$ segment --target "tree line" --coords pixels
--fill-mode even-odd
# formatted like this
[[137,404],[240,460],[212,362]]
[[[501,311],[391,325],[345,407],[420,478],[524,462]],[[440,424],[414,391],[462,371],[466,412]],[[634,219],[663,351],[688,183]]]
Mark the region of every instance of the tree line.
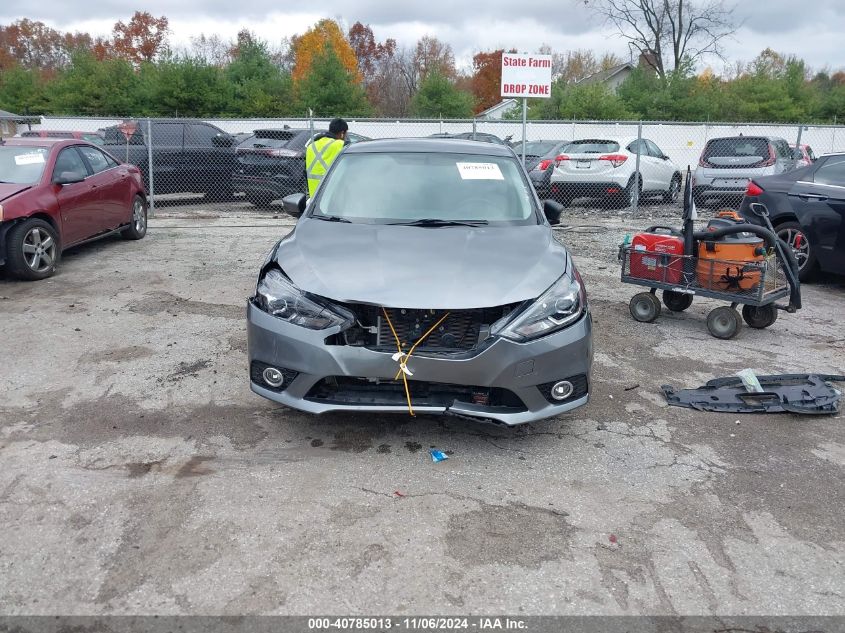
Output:
[[[323,19],[302,34],[272,44],[243,29],[232,42],[215,35],[195,37],[186,48],[168,46],[168,18],[137,11],[127,22],[116,21],[110,37],[95,37],[85,33],[64,33],[26,18],[0,28],[0,109],[25,114],[116,116],[240,117],[365,116],[467,118],[499,102],[502,49],[476,53],[470,69],[458,70],[451,46],[432,36],[421,37],[415,46],[399,46],[393,38],[378,42],[369,26],[356,22],[345,31],[336,20]],[[719,76],[709,68],[696,73],[701,58],[670,42],[662,46],[674,53],[663,58],[659,33],[636,44],[641,59],[617,92],[586,78],[624,63],[617,56],[582,50],[557,52],[545,44],[535,52],[553,55],[553,98],[529,101],[531,119],[636,119],[691,121],[828,122],[845,117],[845,72],[811,71],[801,59],[766,49],[749,63],[736,63]],[[628,0],[638,7],[657,0]],[[716,17],[727,25],[726,13]]]

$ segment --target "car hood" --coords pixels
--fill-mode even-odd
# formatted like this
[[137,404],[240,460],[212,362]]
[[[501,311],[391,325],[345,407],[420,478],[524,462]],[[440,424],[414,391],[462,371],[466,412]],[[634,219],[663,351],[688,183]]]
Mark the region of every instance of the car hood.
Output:
[[554,238],[548,225],[489,227],[445,227],[435,228],[339,223],[302,218],[292,233],[279,243],[275,260],[298,288],[340,302],[418,309],[466,309],[498,306],[536,298],[567,270],[567,250]]
[[32,185],[25,184],[5,183],[0,183],[0,201],[2,201],[28,189],[30,189]]

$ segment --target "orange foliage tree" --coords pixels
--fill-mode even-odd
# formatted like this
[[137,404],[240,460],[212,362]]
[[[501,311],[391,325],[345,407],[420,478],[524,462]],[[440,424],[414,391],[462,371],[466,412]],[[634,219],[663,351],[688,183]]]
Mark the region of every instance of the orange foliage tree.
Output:
[[476,113],[487,109],[501,101],[501,78],[502,68],[501,64],[503,49],[490,52],[480,52],[473,56],[473,75],[471,81],[471,89],[476,99]]
[[322,19],[302,35],[297,37],[293,44],[296,62],[292,74],[293,80],[298,83],[308,75],[316,56],[323,54],[326,43],[330,44],[334,52],[340,60],[342,65],[357,81],[361,80],[356,55],[339,26],[333,19]]
[[127,24],[119,21],[113,26],[113,34],[112,49],[115,57],[129,61],[136,65],[145,62],[153,61],[164,45],[168,30],[168,19],[164,16],[156,18],[148,12],[136,11]]

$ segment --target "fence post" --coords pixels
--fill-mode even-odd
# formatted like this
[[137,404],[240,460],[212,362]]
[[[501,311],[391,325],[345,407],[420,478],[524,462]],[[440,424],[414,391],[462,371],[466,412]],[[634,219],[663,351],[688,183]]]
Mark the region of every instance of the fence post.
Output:
[[641,151],[642,139],[642,121],[640,120],[638,124],[637,151],[636,155],[635,178],[633,194],[633,198],[631,203],[632,211],[632,217],[636,217],[638,209],[640,188],[639,184],[641,179],[640,172]]
[[837,117],[835,114],[833,120],[832,136],[831,145],[831,150],[829,151],[833,152],[836,151],[835,148],[836,129],[837,121]]
[[477,121],[474,117],[472,123],[472,140],[478,140],[476,139],[477,127]]
[[796,149],[800,149],[801,142],[803,129],[803,124],[799,124],[797,137],[796,144]]
[[309,117],[309,129],[310,139],[312,143],[314,139],[314,127],[313,114],[313,110],[309,108],[308,111]]
[[155,217],[155,199],[154,176],[153,151],[152,148],[153,139],[151,131],[151,119],[147,119],[147,146],[148,162],[149,202],[149,217]]

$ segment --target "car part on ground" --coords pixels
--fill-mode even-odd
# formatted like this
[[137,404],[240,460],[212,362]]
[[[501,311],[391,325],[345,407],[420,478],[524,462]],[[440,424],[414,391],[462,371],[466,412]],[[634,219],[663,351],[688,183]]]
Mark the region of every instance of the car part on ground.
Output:
[[790,413],[816,415],[832,415],[838,412],[842,392],[829,383],[845,381],[845,375],[796,374],[756,376],[763,391],[749,391],[740,376],[713,379],[698,389],[677,389],[670,385],[663,385],[661,388],[669,405],[711,412],[752,413]]
[[750,180],[758,178],[787,172],[795,168],[796,162],[793,151],[786,140],[778,137],[756,136],[741,136],[709,139],[703,150],[693,176],[693,195],[698,206],[704,206],[712,201],[723,204],[735,204],[739,202]]
[[768,208],[771,223],[780,239],[789,245],[797,261],[801,281],[810,281],[817,271],[845,274],[845,152],[821,156],[812,165],[776,176],[756,178],[749,183],[739,209],[741,215],[751,223],[764,224],[760,216],[752,211],[752,204],[761,203]]
[[[680,191],[682,179],[678,169],[657,145],[648,139],[626,138],[588,138],[573,141],[562,148],[554,163],[553,171],[549,179],[551,197],[567,204],[580,197],[592,197],[604,199],[607,207],[633,206],[634,200],[658,196],[666,202],[676,202]],[[638,168],[637,154],[639,154],[639,173]]]
[[[530,192],[527,175],[510,148],[453,140],[381,140],[347,148],[332,165],[315,197],[305,208],[303,195],[285,197],[285,208],[300,218],[295,230],[278,244],[262,268],[255,296],[247,303],[251,387],[256,393],[291,407],[314,413],[329,411],[402,411],[456,415],[511,425],[543,419],[585,404],[589,396],[589,375],[592,357],[591,324],[584,285],[564,246],[553,238],[547,215],[559,216],[560,206],[541,208]],[[384,186],[370,186],[377,177]]]
[[128,239],[142,239],[147,232],[146,199],[140,172],[135,166],[120,163],[112,155],[85,141],[38,138],[13,138],[0,143],[0,261],[12,276],[26,280],[44,279],[54,273],[63,249],[119,232]]

